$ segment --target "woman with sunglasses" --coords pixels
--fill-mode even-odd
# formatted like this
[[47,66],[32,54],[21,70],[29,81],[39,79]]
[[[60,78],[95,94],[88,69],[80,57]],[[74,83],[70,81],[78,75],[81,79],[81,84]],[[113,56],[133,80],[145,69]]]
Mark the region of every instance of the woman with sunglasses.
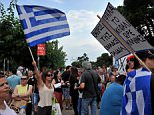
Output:
[[32,85],[28,85],[27,81],[28,83],[28,77],[26,76],[22,76],[21,78],[20,85],[18,85],[16,86],[12,95],[12,97],[15,101],[16,105],[15,105],[16,107],[19,103],[20,106],[19,109],[22,105],[24,107],[25,105],[26,109],[26,115],[30,115],[32,111],[31,98],[30,97],[32,94]]
[[9,88],[6,78],[5,79],[4,74],[3,76],[1,72],[0,75],[0,115],[18,115],[15,113],[16,112],[9,108],[10,107],[6,104],[6,100],[9,100],[10,99],[9,92]]
[[54,93],[54,89],[52,83],[51,85],[52,75],[50,71],[46,71],[41,74],[39,72],[35,61],[33,61],[32,64],[34,67],[35,72],[38,85],[39,94],[40,98],[40,100],[38,104],[38,115],[51,115],[52,105],[52,98]]

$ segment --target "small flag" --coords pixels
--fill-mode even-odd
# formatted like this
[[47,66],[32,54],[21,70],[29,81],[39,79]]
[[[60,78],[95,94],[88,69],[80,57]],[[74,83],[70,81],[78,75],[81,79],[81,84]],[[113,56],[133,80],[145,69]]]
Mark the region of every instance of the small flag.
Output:
[[17,10],[19,15],[20,21],[22,25],[23,29],[26,39],[26,40],[29,45],[30,46],[34,46],[38,44],[43,43],[47,41],[65,36],[70,35],[70,32],[69,27],[65,13],[57,9],[44,7],[43,6],[27,5],[20,5],[22,6],[17,5]]

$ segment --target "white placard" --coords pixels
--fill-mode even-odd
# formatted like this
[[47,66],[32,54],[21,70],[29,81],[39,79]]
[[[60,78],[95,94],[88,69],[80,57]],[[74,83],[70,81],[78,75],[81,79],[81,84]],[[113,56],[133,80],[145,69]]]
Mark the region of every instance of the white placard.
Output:
[[116,60],[129,54],[129,53],[133,53],[137,51],[151,49],[153,48],[141,34],[125,19],[109,2],[108,5],[103,16],[99,22],[96,26],[91,33],[104,47],[104,48],[110,52],[110,53]]
[[99,22],[93,30],[92,32],[91,32],[94,37],[103,45],[106,50],[110,52],[111,55],[117,59],[118,59],[129,54],[130,52],[124,47],[126,46],[123,46],[111,32],[103,25],[101,21],[99,21]]
[[128,46],[132,48],[134,52],[142,50],[151,49],[152,49],[152,47],[142,35],[127,21],[110,3],[108,3],[108,5],[102,18],[106,21],[117,34],[126,42]]
[[61,87],[61,83],[56,83],[58,84],[54,84],[54,88],[60,88]]

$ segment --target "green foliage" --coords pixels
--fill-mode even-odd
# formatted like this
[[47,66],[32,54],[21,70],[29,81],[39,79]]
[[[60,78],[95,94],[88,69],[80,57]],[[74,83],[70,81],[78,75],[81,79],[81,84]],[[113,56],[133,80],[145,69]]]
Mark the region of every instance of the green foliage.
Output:
[[82,62],[85,61],[89,61],[89,59],[86,53],[84,53],[83,56],[77,58],[77,60],[73,62],[72,63],[71,65],[79,68],[82,67]]
[[[108,56],[110,55],[108,53],[104,53],[99,57],[97,58],[96,62],[92,62],[91,61],[92,65],[93,68],[104,65],[108,66],[112,65],[113,61],[112,56]],[[71,63],[73,64],[70,65],[80,68],[82,67],[82,62],[85,61],[89,61],[89,59],[86,53],[84,53],[83,56],[77,58],[77,60]]]
[[154,46],[154,1],[152,0],[124,0],[124,6],[120,6],[117,8],[126,18],[138,31],[140,33],[145,37],[152,46]]
[[[14,2],[16,2],[12,0],[10,3],[9,7],[5,12],[4,6],[1,2],[0,7],[0,40],[0,61],[2,64],[3,60],[4,59],[9,60],[10,64],[9,62],[10,65],[7,65],[11,68],[16,68],[17,65],[22,65],[23,63],[21,62],[22,58],[26,58],[24,57],[22,57],[21,52],[26,52],[24,53],[25,55],[28,48],[27,49],[26,43],[24,39],[24,35],[22,29],[22,28],[18,19],[14,17],[14,11],[13,13],[14,6]],[[18,64],[16,63],[17,61],[18,63]]]
[[49,68],[56,69],[60,67],[64,67],[65,65],[65,61],[66,53],[62,51],[63,49],[63,47],[58,48],[58,41],[56,41],[58,40],[46,43],[46,54],[45,56],[41,56],[40,59],[40,67],[44,67],[45,66]]
[[[12,69],[13,68],[17,68],[17,66],[22,65],[25,67],[31,68],[31,69],[33,68],[31,63],[32,61],[32,59],[26,42],[24,36],[23,30],[20,23],[19,19],[14,16],[14,12],[13,11],[15,7],[16,0],[12,0],[10,3],[9,8],[5,9],[7,10],[5,12],[4,6],[1,2],[0,5],[0,55],[0,68],[4,67],[3,66],[3,62],[4,58],[8,63],[8,61],[10,62],[6,65],[10,68],[11,71]],[[57,67],[63,67],[65,62],[66,53],[62,51],[63,47],[58,48],[58,41],[52,41],[54,42],[49,42],[46,44],[47,48],[46,52],[47,52],[45,57],[41,57],[40,62],[41,60],[40,66],[44,66],[51,67],[55,69],[57,69]],[[36,48],[37,47],[31,47],[35,60],[37,59]]]
[[82,63],[81,63],[78,61],[74,61],[74,63],[73,61],[71,65],[77,67],[77,68],[81,68],[82,67]]
[[108,68],[111,64],[112,66],[113,60],[111,55],[110,57],[108,53],[104,53],[99,57],[97,59],[96,64],[97,68],[99,66],[106,65]]

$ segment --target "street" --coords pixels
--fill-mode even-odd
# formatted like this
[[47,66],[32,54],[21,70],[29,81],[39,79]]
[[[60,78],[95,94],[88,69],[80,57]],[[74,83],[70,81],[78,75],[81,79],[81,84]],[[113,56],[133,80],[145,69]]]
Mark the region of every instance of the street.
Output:
[[[65,109],[62,111],[62,115],[74,115],[73,109],[72,110],[66,110]],[[99,115],[99,111],[100,109],[97,109],[97,112],[96,115]],[[91,113],[89,112],[89,113]],[[90,115],[92,115],[90,114]]]

